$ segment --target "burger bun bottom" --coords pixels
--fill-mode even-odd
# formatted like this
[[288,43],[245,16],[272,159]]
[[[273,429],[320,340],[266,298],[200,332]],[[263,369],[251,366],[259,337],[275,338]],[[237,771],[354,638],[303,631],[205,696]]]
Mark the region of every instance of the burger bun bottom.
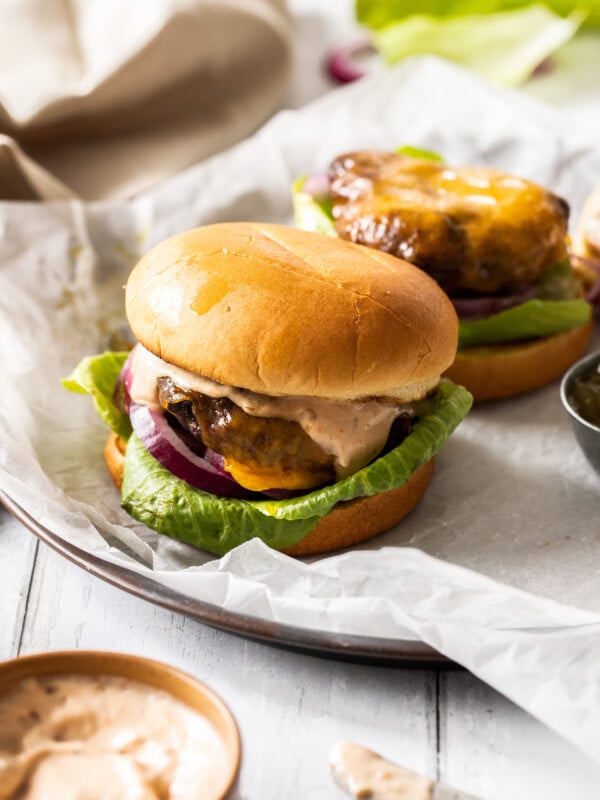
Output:
[[454,382],[467,388],[473,396],[475,402],[512,397],[546,385],[561,377],[568,368],[585,353],[590,340],[593,323],[592,318],[588,323],[565,332],[543,338],[516,343],[469,347],[459,350],[453,364],[446,371],[444,375]]
[[[416,470],[402,486],[385,492],[340,503],[328,514],[320,520],[315,528],[298,543],[282,552],[297,556],[313,555],[356,545],[392,527],[408,514],[418,503],[430,482],[433,472],[434,458]],[[126,445],[125,441],[111,431],[105,446],[104,455],[109,471],[116,486],[120,491],[122,482]]]

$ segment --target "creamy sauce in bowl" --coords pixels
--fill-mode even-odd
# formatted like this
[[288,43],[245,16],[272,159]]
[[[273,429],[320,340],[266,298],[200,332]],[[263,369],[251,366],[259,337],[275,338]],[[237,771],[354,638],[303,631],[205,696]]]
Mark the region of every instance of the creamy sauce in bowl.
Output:
[[27,677],[0,696],[0,800],[174,800],[215,800],[223,796],[230,776],[228,753],[220,734],[209,720],[165,691],[122,677],[107,675],[53,675],[39,678]]

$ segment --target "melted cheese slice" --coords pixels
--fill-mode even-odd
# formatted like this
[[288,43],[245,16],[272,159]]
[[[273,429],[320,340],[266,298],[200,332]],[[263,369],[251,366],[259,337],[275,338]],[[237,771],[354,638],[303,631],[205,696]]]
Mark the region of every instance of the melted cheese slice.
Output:
[[259,467],[255,465],[249,466],[227,457],[224,461],[224,467],[239,484],[252,491],[262,492],[273,488],[291,490],[309,489],[327,481],[330,475],[302,470],[284,470],[271,467]]

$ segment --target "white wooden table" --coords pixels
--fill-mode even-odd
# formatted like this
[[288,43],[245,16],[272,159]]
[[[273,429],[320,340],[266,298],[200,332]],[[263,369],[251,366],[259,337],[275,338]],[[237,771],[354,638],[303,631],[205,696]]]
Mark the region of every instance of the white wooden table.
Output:
[[[50,550],[5,511],[0,509],[0,658],[39,651],[78,648],[124,651],[161,659],[184,669],[209,683],[228,702],[238,721],[243,739],[243,764],[236,798],[246,800],[343,798],[328,776],[327,758],[332,745],[340,738],[350,739],[382,752],[385,756],[488,800],[596,800],[600,795],[600,767],[501,696],[465,672],[358,665],[289,652],[227,634],[135,598],[96,579]],[[351,0],[291,0],[298,43],[292,86],[286,104],[296,107],[325,91],[330,85],[320,70],[323,54],[331,43],[353,33]],[[552,86],[543,89],[552,98]]]
[[77,648],[123,651],[156,658],[182,668],[211,684],[230,706],[239,723],[243,742],[243,763],[236,800],[312,800],[344,797],[328,777],[327,755],[338,738],[351,739],[384,753],[390,758],[489,800],[598,800],[600,767],[480,681],[461,671],[369,666],[335,661],[281,650],[216,630],[178,614],[151,605],[105,583],[78,568],[41,543],[7,512],[0,510],[0,658],[40,651]]

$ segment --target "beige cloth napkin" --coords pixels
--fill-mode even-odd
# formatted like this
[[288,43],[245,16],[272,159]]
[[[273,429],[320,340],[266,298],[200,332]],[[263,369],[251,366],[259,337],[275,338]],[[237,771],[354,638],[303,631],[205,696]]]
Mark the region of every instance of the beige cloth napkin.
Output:
[[0,199],[44,199],[76,195],[93,200],[127,197],[171,174],[240,140],[260,125],[274,110],[289,77],[291,29],[284,0],[143,0],[128,3],[121,0],[0,0],[0,135]]

